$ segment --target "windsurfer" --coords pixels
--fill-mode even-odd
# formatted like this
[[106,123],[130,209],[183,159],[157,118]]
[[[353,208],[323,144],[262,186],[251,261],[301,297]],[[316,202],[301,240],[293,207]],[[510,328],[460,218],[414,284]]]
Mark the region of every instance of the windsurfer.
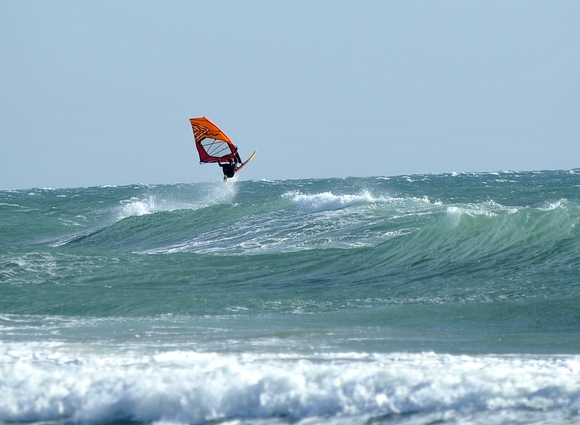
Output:
[[229,162],[224,164],[222,164],[218,159],[218,165],[223,168],[222,169],[224,176],[224,180],[228,178],[234,178],[237,167],[237,164],[234,158],[230,157]]

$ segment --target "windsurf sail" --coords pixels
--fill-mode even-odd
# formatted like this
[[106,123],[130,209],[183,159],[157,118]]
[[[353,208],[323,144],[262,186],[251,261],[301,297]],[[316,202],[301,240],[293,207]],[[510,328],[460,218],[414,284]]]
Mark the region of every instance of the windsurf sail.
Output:
[[196,147],[198,151],[200,159],[200,163],[226,162],[231,158],[240,163],[242,162],[239,155],[237,148],[225,133],[206,117],[199,118],[191,118],[190,122],[192,126]]

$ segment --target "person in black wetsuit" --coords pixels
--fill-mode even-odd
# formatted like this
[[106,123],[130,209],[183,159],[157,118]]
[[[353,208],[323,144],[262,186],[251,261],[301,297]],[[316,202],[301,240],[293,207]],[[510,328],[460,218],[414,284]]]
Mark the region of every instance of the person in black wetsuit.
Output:
[[228,178],[234,178],[237,167],[237,164],[234,158],[230,158],[228,163],[222,164],[222,163],[218,161],[218,165],[221,167],[224,175],[224,181]]

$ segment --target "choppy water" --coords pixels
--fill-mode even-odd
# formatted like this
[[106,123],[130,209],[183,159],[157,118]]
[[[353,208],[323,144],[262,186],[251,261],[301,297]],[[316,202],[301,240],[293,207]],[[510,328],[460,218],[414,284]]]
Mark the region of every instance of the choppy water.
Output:
[[580,423],[580,170],[562,171],[481,173],[317,180],[271,181],[0,191],[0,423],[103,424],[123,423],[254,424],[316,423],[357,424],[471,423],[476,424]]

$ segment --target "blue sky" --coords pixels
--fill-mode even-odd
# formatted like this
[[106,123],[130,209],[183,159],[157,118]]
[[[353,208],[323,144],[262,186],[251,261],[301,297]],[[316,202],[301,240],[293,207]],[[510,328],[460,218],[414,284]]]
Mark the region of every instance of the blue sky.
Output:
[[236,142],[244,159],[257,149],[259,155],[240,175],[240,179],[287,179],[481,171],[565,169],[580,167],[580,2],[576,1],[251,1],[0,1],[0,188],[71,187],[113,184],[219,181],[222,173],[217,165],[199,165],[188,118],[207,115]]

